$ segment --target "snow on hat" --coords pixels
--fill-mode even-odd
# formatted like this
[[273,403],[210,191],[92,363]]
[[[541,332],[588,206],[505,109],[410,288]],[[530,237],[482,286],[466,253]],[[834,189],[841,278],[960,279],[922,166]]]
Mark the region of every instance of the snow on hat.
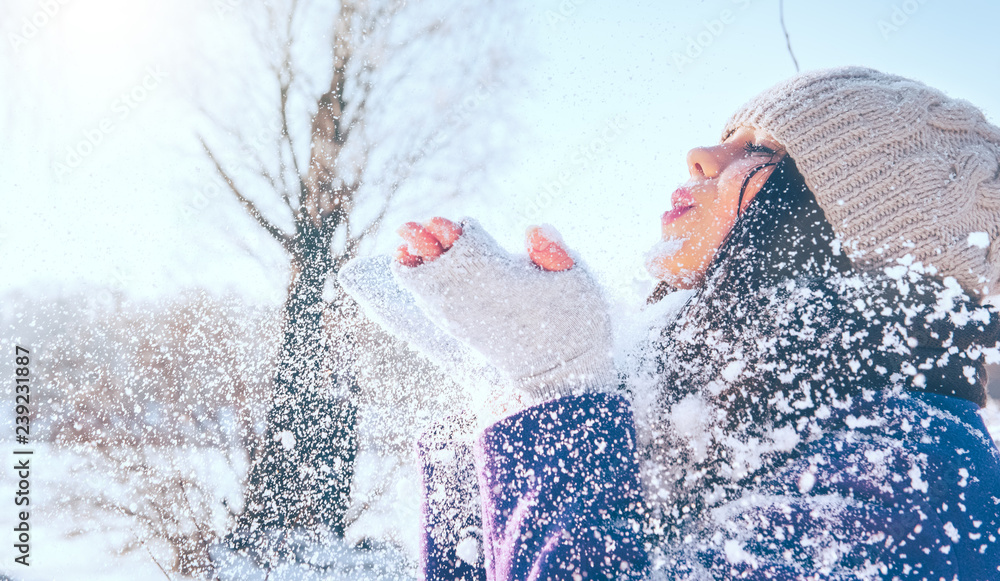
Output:
[[908,255],[925,266],[933,266],[942,277],[952,276],[968,291],[983,294],[1000,290],[1000,129],[987,122],[981,111],[966,101],[952,99],[922,83],[864,68],[848,67],[803,73],[772,87],[745,104],[726,124],[724,138],[741,126],[764,129],[787,148],[853,263],[864,270],[894,265]]

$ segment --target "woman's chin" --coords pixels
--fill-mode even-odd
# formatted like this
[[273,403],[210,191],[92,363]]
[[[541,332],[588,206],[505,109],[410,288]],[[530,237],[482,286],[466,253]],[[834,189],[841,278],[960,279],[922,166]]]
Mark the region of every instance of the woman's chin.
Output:
[[655,279],[664,280],[668,277],[672,277],[672,273],[677,270],[677,266],[673,258],[682,248],[685,240],[678,238],[667,238],[660,241],[651,248],[645,255],[645,265],[648,273]]
[[657,280],[661,281],[674,288],[684,290],[697,287],[704,281],[704,269],[697,269],[685,268],[678,264],[674,256],[675,251],[670,253],[656,253],[657,246],[647,254],[645,267],[650,276]]

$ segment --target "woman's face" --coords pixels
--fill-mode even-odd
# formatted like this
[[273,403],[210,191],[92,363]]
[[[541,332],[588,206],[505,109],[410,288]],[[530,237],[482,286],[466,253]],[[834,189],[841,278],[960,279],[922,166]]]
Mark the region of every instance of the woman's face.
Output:
[[785,154],[784,147],[762,129],[740,128],[716,146],[694,148],[686,156],[690,179],[672,194],[672,209],[662,215],[662,240],[647,255],[646,266],[652,276],[678,289],[689,289],[701,284],[709,265],[736,221],[741,188],[748,175],[753,174],[744,191],[740,212],[745,209],[772,173],[773,166],[765,167],[754,173],[755,169],[765,164],[778,162]]

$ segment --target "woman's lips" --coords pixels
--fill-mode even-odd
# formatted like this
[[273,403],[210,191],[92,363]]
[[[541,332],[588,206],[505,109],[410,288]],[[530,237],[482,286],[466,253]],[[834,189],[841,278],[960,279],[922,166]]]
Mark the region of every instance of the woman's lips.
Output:
[[663,226],[667,226],[694,207],[695,206],[684,206],[675,208],[663,214],[661,221]]
[[694,199],[689,189],[681,187],[672,194],[671,198],[673,209],[663,214],[661,222],[663,226],[667,226],[691,209],[695,204]]
[[694,205],[694,199],[690,190],[685,187],[680,187],[674,191],[671,197],[672,205],[675,208]]

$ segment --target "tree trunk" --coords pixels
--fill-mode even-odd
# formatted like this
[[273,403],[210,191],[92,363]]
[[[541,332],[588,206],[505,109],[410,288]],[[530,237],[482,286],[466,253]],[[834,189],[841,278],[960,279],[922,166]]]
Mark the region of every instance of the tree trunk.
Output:
[[312,533],[329,532],[339,537],[343,535],[357,448],[356,424],[357,409],[352,396],[358,389],[353,379],[343,365],[332,365],[329,342],[323,330],[323,289],[332,267],[331,245],[333,228],[317,226],[305,218],[299,219],[292,249],[292,277],[284,309],[284,335],[275,373],[273,406],[268,413],[263,444],[253,459],[247,484],[244,510],[230,539],[231,546],[253,556],[266,566],[288,558],[290,549],[284,538],[290,529],[303,529]]

